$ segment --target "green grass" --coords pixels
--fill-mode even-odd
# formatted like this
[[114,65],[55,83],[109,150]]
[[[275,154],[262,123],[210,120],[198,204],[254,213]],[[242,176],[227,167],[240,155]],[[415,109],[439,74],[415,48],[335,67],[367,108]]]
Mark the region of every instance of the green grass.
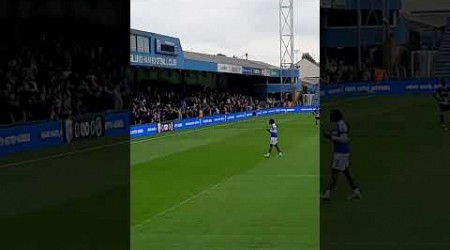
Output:
[[[442,130],[439,125],[437,107],[430,96],[397,96],[393,97],[380,97],[345,99],[324,103],[322,107],[324,120],[328,118],[328,112],[335,107],[340,107],[350,125],[350,134],[352,150],[352,170],[362,188],[363,196],[361,200],[349,202],[344,199],[350,191],[343,176],[338,182],[337,189],[331,201],[321,203],[321,249],[409,249],[450,249],[450,238],[448,232],[450,204],[448,200],[448,181],[450,177],[450,132]],[[328,176],[331,162],[331,145],[327,140],[321,140],[321,176]],[[325,179],[322,179],[321,188],[325,188]],[[328,123],[324,121],[324,128],[329,130]]]
[[128,138],[117,138],[113,137],[86,141],[64,146],[15,154],[2,158],[0,164],[0,232],[2,249],[18,250],[83,249],[124,249],[129,246],[129,187],[129,143]]
[[132,141],[131,148],[131,250],[151,249],[196,249],[319,249],[319,144],[319,130],[315,127],[312,115],[283,115],[275,117],[280,129],[280,145],[285,154],[283,158],[273,157],[269,159],[263,157],[268,145],[269,139],[266,131],[268,118],[262,118],[219,126],[187,131]]

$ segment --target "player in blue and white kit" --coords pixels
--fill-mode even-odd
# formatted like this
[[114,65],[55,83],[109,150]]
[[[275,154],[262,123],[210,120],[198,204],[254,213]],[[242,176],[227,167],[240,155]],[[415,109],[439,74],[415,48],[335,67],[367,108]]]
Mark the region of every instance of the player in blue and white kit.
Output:
[[334,188],[336,184],[339,173],[343,173],[348,181],[353,192],[348,198],[350,200],[356,198],[361,198],[361,193],[359,187],[355,183],[355,181],[351,174],[349,169],[350,165],[350,140],[348,136],[348,125],[343,119],[343,114],[338,110],[336,109],[331,111],[330,116],[330,121],[332,125],[332,134],[325,134],[326,138],[332,141],[334,150],[331,177],[328,186],[326,190],[322,195],[322,199],[331,199],[331,192]]
[[274,120],[270,118],[269,123],[269,129],[266,130],[270,133],[270,145],[269,152],[264,155],[267,158],[269,158],[273,148],[274,146],[277,150],[279,158],[280,157],[283,155],[278,145],[278,130]]
[[313,112],[313,114],[315,117],[315,123],[317,127],[319,125],[320,117],[320,108],[318,107],[316,107]]

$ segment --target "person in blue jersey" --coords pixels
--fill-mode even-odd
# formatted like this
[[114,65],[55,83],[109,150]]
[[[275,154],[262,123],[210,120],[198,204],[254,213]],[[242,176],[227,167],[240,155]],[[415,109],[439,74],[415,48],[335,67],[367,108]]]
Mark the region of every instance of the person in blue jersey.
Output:
[[269,122],[269,129],[266,130],[270,133],[270,145],[268,153],[267,152],[264,156],[267,158],[269,158],[273,149],[273,147],[275,147],[278,153],[279,158],[280,157],[284,155],[283,154],[278,145],[278,128],[274,120],[275,119],[270,119]]
[[320,117],[320,109],[318,106],[314,109],[313,114],[315,117],[315,125],[317,126],[319,125]]
[[444,117],[446,112],[450,111],[450,89],[446,84],[445,79],[441,79],[441,85],[435,92],[433,96],[436,101],[437,101],[439,105],[440,115],[440,121],[442,129],[447,130],[448,130],[448,128],[445,122],[445,117]]
[[332,127],[332,133],[325,133],[326,138],[332,141],[334,150],[331,177],[329,181],[328,186],[324,193],[322,194],[322,198],[327,200],[331,198],[331,193],[336,185],[339,173],[343,173],[349,183],[353,193],[349,195],[347,199],[351,200],[357,198],[361,198],[361,193],[359,188],[356,184],[354,179],[351,174],[349,169],[350,165],[350,140],[348,134],[349,127],[347,123],[343,120],[343,113],[339,110],[335,109],[330,112],[330,120]]

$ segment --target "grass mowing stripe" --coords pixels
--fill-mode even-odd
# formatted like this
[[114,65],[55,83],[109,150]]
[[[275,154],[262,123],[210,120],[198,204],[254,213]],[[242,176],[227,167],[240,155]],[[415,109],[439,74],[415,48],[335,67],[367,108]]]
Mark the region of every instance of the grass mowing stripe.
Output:
[[[267,123],[261,119],[256,119],[250,122],[210,130],[206,132],[177,137],[175,142],[170,142],[174,137],[158,143],[143,143],[132,147],[133,152],[140,148],[144,148],[135,154],[147,154],[157,148],[173,145],[165,151],[174,151],[173,147],[188,149],[136,164],[132,169],[131,183],[132,187],[132,229],[131,236],[132,250],[152,249],[318,249],[318,196],[319,192],[318,159],[318,131],[312,116],[288,115],[276,119],[280,129],[280,144],[285,152],[285,157],[265,159],[263,155],[268,145]],[[206,139],[210,139],[209,144],[191,147]]]
[[[250,122],[253,122],[263,120],[263,117],[258,117],[256,118],[248,119],[235,122],[228,123],[210,126],[198,128],[188,129],[190,130],[179,131],[169,132],[169,134],[166,134],[158,135],[146,138],[133,139],[130,144],[135,144],[144,142],[149,141],[153,141],[162,138],[166,138],[178,135],[184,135],[197,132],[204,131],[204,130],[217,129],[234,125],[245,123],[250,123],[253,125],[255,124]],[[246,129],[238,128],[237,130],[248,130]]]
[[[337,102],[335,106],[341,106],[345,116],[351,127],[350,136],[352,143],[352,169],[363,191],[363,199],[353,202],[344,201],[349,191],[345,182],[338,186],[331,202],[323,203],[321,217],[321,236],[323,249],[398,249],[447,249],[450,243],[447,230],[450,219],[446,215],[450,209],[450,203],[444,197],[450,171],[445,163],[450,161],[450,133],[440,128],[437,106],[431,96],[416,95],[380,96],[360,101],[357,106]],[[326,141],[320,144],[325,147],[320,155],[331,159],[331,145]],[[328,172],[329,166],[322,165],[323,170]],[[431,242],[435,244],[427,246]]]
[[[262,120],[263,117],[251,117],[253,118],[228,123],[209,126],[197,128],[189,129],[190,130],[179,131],[169,132],[169,134],[165,134],[153,136],[149,138],[142,138],[134,139],[130,142],[133,144],[148,141],[152,141],[160,138],[164,138],[171,137],[177,135],[183,135],[202,131],[207,130],[214,128],[228,127],[229,126],[238,124],[243,123],[249,123],[256,120]],[[280,116],[285,115],[287,114],[278,114],[274,116]]]
[[[231,141],[233,137],[238,137],[245,133],[251,133],[252,131],[259,130],[265,133],[267,126],[265,122],[261,124],[262,118],[255,119],[253,123],[244,123],[234,124],[234,126],[220,127],[214,127],[205,131],[200,134],[185,134],[177,138],[177,140],[173,140],[167,139],[158,141],[158,143],[154,143],[154,141],[148,141],[138,145],[131,145],[131,165],[134,166],[155,159],[165,157],[174,154],[215,143],[217,137],[219,137],[223,140],[229,138]],[[283,127],[285,123],[291,122],[294,118],[283,117],[279,119],[279,126]]]
[[[148,224],[155,219],[168,213],[169,212],[179,208],[185,204],[188,203],[197,198],[232,180],[235,176],[235,175],[232,176],[222,181],[207,188],[199,193],[195,194],[194,195],[167,209],[157,214],[152,217],[137,224],[131,227],[134,229],[137,230],[141,227],[146,224]],[[318,178],[321,176],[319,175],[275,175],[275,177],[286,178]],[[239,176],[247,176],[243,174]],[[248,176],[252,176],[254,175],[246,175]]]
[[143,221],[137,224],[132,226],[133,229],[138,229],[143,226],[143,225],[148,224],[156,218],[157,218],[164,215],[169,212],[181,207],[182,206],[187,203],[201,196],[218,187],[228,182],[235,177],[234,176],[234,175],[230,177],[211,186],[196,194],[195,194],[179,203],[172,206],[146,220]]
[[76,155],[78,154],[95,151],[121,145],[128,143],[134,144],[141,143],[147,141],[151,141],[158,140],[163,138],[192,133],[216,127],[222,127],[231,125],[235,123],[248,122],[252,120],[243,120],[236,122],[201,128],[184,131],[180,131],[169,134],[163,135],[147,138],[140,139],[136,139],[129,141],[123,141],[102,145],[90,147],[74,150],[69,152],[59,153],[47,156],[34,158],[35,159],[17,161],[1,164],[0,168],[4,168],[17,166],[40,162],[43,161],[51,160],[68,156]]
[[[148,189],[154,190],[153,199],[158,196],[158,191],[162,192],[171,186],[183,187],[196,186],[196,188],[190,192],[183,190],[171,192],[174,197],[178,197],[176,203],[191,196],[196,193],[213,184],[218,182],[226,177],[240,172],[241,169],[251,166],[253,162],[248,162],[253,158],[239,159],[239,154],[246,151],[242,148],[249,144],[254,145],[258,143],[254,138],[254,133],[261,133],[257,130],[252,133],[240,133],[234,134],[232,138],[228,138],[226,133],[215,134],[215,142],[205,145],[180,152],[175,155],[171,154],[142,164],[134,165],[132,173],[132,187],[137,186],[141,189],[143,185]],[[186,143],[188,148],[192,144],[188,137],[186,140],[176,140],[175,147],[184,147]],[[163,203],[153,209],[161,211],[168,208],[174,204],[174,203]],[[216,173],[212,167],[218,165],[219,161],[223,164],[230,164],[231,166],[227,168],[220,167]],[[199,134],[195,140],[201,140],[212,136],[209,134]],[[257,136],[259,141],[263,139],[265,146],[267,137],[266,132],[263,131],[265,137]],[[136,198],[138,203],[145,203],[144,199],[149,199],[147,198]],[[263,152],[255,154],[262,157]],[[164,201],[168,197],[159,197]],[[249,166],[241,166],[247,162]],[[166,177],[170,178],[161,183]],[[156,144],[150,146],[160,147]],[[227,152],[226,155],[219,152]],[[233,157],[227,157],[229,153]],[[212,174],[213,180],[208,174]],[[166,196],[171,196],[169,195],[166,190]],[[248,138],[247,142],[242,141]],[[264,158],[258,157],[261,161]],[[153,213],[145,212],[148,215]],[[224,135],[226,140],[222,140]],[[207,155],[212,157],[205,158]],[[143,144],[140,146],[149,146]],[[207,170],[206,174],[202,172]],[[164,149],[164,151],[172,149]]]
[[23,165],[45,161],[50,160],[56,159],[68,156],[77,155],[81,153],[91,152],[99,150],[117,146],[122,145],[128,142],[128,141],[124,142],[120,142],[104,145],[91,147],[83,149],[68,152],[60,153],[48,156],[21,161],[8,163],[0,165],[0,168],[4,168]]

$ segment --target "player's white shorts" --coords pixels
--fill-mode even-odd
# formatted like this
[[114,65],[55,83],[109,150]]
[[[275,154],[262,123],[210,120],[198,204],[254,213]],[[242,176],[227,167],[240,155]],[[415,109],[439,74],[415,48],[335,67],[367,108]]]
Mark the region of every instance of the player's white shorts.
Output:
[[270,140],[270,145],[274,145],[278,144],[278,138],[276,137],[271,137]]
[[337,170],[342,171],[346,170],[349,166],[349,161],[350,155],[348,154],[338,153],[334,153],[333,159],[333,163],[332,168]]

